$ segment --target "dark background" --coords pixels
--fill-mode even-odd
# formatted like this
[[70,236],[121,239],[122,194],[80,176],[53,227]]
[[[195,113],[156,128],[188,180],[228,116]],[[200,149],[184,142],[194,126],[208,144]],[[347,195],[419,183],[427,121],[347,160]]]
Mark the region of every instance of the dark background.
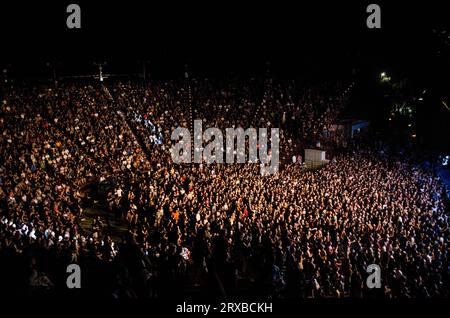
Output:
[[[367,29],[366,24],[366,8],[370,1],[316,1],[312,2],[288,1],[167,1],[41,1],[16,1],[9,3],[2,1],[0,7],[1,52],[6,62],[18,62],[27,67],[49,60],[66,61],[71,63],[103,59],[117,61],[112,67],[133,59],[142,58],[150,59],[156,67],[166,62],[174,67],[187,61],[211,71],[223,71],[234,65],[239,72],[247,63],[249,70],[267,60],[271,60],[274,68],[280,68],[280,72],[297,73],[305,69],[324,70],[332,66],[337,67],[345,63],[379,65],[400,64],[402,70],[424,71],[420,59],[428,57],[436,48],[430,36],[432,29],[447,23],[449,16],[444,3],[403,1],[377,2],[381,7],[382,29]],[[66,6],[73,2],[81,6],[82,29],[67,29],[66,24]]]

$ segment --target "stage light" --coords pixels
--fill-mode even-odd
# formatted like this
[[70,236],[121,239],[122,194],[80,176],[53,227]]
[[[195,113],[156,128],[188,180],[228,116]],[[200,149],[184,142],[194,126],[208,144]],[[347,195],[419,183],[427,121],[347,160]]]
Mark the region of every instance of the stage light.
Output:
[[382,72],[380,75],[380,78],[381,82],[389,82],[391,78],[388,76],[387,76],[386,72]]
[[450,156],[448,155],[444,157],[442,161],[442,166],[446,166],[448,165],[450,160]]

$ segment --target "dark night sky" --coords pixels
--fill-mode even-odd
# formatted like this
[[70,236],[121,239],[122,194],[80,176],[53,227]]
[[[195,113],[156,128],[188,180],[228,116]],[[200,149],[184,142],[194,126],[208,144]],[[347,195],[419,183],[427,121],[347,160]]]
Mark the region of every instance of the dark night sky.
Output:
[[[89,1],[15,1],[11,4],[0,3],[0,19],[3,63],[21,64],[27,67],[51,60],[70,62],[78,71],[85,61],[103,59],[115,61],[111,66],[129,68],[128,61],[142,57],[152,60],[154,65],[177,68],[187,61],[207,70],[235,68],[239,71],[258,66],[269,59],[281,72],[294,73],[310,68],[315,71],[329,69],[357,63],[367,65],[392,64],[409,69],[409,63],[417,64],[417,60],[430,54],[429,33],[434,26],[447,21],[443,4],[391,1],[385,4],[378,2],[382,9],[382,30],[368,30],[365,23],[367,1],[350,2],[346,1],[313,2],[314,5],[297,1],[279,1],[266,3],[257,1],[223,1]],[[66,5],[73,2],[81,5],[82,19],[82,30],[70,30],[66,28]]]

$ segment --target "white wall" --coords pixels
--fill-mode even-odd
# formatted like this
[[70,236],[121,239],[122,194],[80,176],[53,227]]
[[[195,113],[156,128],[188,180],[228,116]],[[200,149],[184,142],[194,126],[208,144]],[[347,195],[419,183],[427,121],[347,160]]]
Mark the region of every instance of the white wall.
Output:
[[325,152],[324,150],[310,149],[305,149],[305,162],[310,162],[308,161],[317,162],[325,161]]

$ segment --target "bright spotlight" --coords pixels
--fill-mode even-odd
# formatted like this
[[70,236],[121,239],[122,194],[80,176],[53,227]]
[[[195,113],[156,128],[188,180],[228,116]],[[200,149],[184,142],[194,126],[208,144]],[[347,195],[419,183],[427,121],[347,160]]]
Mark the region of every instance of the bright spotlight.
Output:
[[444,157],[442,161],[442,165],[444,166],[447,166],[449,164],[450,160],[450,156],[448,155]]
[[391,78],[388,76],[387,76],[386,72],[382,72],[380,75],[380,78],[381,82],[389,82]]

